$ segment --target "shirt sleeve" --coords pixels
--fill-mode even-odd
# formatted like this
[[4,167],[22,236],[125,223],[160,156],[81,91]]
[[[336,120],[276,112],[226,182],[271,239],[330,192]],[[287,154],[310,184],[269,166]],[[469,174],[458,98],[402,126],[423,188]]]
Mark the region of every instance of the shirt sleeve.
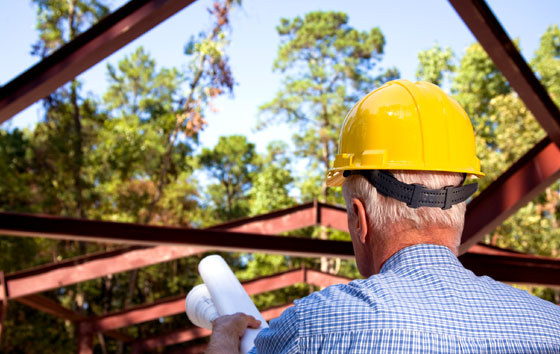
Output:
[[248,353],[253,354],[266,354],[270,353],[293,354],[298,353],[298,339],[297,316],[295,307],[290,307],[284,311],[280,317],[271,321],[269,327],[261,331],[255,339],[255,347]]

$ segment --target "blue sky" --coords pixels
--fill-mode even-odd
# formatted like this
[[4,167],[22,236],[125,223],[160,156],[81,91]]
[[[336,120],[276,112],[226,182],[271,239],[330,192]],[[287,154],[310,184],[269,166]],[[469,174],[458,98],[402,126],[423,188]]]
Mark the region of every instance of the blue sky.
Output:
[[[281,75],[271,72],[279,41],[275,28],[281,17],[291,18],[315,10],[334,10],[348,13],[351,25],[364,31],[378,25],[386,37],[385,55],[380,67],[397,66],[403,78],[414,80],[417,63],[417,53],[433,46],[436,42],[442,46],[450,46],[459,58],[474,38],[447,1],[441,0],[408,1],[400,0],[389,1],[373,0],[368,1],[300,0],[267,1],[243,0],[242,8],[237,10],[232,17],[232,42],[229,53],[234,76],[238,84],[233,98],[221,98],[216,104],[219,111],[208,116],[209,125],[201,135],[201,141],[204,146],[213,146],[220,135],[243,134],[256,143],[259,151],[263,151],[268,142],[275,139],[289,140],[293,127],[279,126],[255,133],[258,106],[273,98],[280,86]],[[106,88],[106,62],[115,64],[125,55],[142,45],[154,56],[159,65],[180,67],[186,63],[182,50],[188,38],[207,26],[209,20],[206,10],[211,1],[199,0],[81,75],[85,91],[92,95],[101,96]],[[28,54],[38,34],[34,29],[35,11],[29,0],[0,0],[0,46],[2,50],[0,70],[0,84],[4,84],[35,63],[38,59]],[[493,0],[488,2],[510,36],[521,40],[522,53],[526,59],[530,59],[538,45],[539,37],[549,25],[560,22],[560,1],[549,1]],[[4,124],[3,128],[32,126],[40,117],[39,105],[33,105]],[[124,0],[112,0],[112,8],[118,8]]]

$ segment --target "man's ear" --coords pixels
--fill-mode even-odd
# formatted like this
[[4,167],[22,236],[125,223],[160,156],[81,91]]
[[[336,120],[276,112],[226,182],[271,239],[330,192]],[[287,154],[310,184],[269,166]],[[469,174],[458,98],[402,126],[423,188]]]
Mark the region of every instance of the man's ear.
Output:
[[356,235],[359,239],[362,244],[365,244],[367,241],[368,227],[367,218],[366,214],[365,207],[361,200],[355,197],[352,200],[352,210],[355,216],[354,221],[355,225],[353,225],[356,231]]

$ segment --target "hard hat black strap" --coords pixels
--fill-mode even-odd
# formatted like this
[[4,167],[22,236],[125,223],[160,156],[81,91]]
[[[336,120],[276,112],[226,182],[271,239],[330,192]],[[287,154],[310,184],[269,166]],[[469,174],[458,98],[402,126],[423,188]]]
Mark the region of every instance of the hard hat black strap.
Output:
[[427,207],[436,207],[444,209],[449,209],[453,205],[463,202],[478,190],[478,184],[474,183],[462,186],[450,186],[439,189],[428,189],[419,184],[407,184],[398,180],[388,172],[381,170],[345,170],[344,177],[351,175],[362,175],[376,188],[378,192],[384,196],[394,198],[407,204],[410,208]]

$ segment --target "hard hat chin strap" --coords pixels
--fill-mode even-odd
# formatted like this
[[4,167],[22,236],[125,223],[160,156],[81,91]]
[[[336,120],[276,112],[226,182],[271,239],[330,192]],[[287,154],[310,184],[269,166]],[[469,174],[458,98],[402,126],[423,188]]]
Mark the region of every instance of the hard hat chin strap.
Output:
[[407,184],[398,180],[388,172],[381,170],[345,170],[343,174],[345,178],[351,175],[360,175],[366,178],[377,190],[381,194],[386,197],[390,197],[406,203],[408,207],[414,208],[423,207],[437,207],[445,210],[456,204],[463,202],[478,190],[478,184],[474,183],[462,186],[448,186],[441,189],[428,189],[419,184]]

